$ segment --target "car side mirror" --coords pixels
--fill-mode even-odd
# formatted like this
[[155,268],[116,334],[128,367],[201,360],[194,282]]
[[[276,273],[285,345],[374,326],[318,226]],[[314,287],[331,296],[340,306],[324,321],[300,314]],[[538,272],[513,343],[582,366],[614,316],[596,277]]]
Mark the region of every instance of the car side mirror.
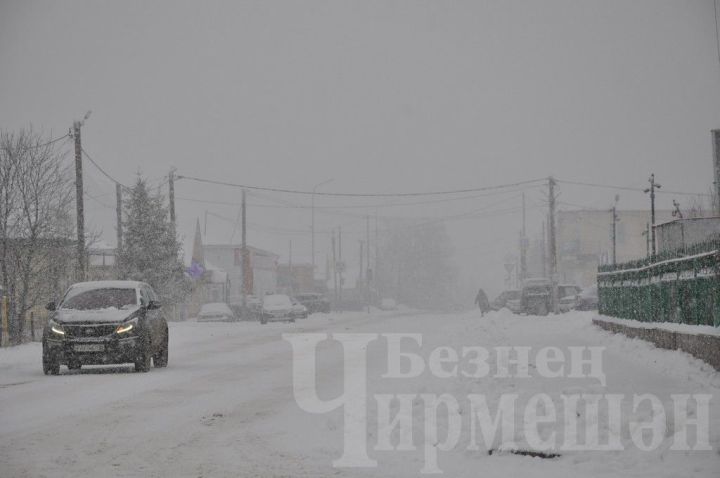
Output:
[[53,301],[49,302],[48,302],[45,307],[47,311],[55,311],[56,309],[56,303]]
[[150,310],[154,310],[159,309],[161,308],[161,304],[159,301],[151,300],[150,300],[147,306],[147,309]]

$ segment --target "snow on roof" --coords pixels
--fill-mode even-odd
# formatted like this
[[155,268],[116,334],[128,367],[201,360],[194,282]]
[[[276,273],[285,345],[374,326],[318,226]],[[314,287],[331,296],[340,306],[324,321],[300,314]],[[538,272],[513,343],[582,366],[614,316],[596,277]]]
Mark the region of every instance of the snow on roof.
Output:
[[134,289],[137,288],[144,284],[143,282],[126,280],[107,280],[105,281],[91,281],[75,283],[70,287],[77,288],[86,288],[90,289],[101,288]]

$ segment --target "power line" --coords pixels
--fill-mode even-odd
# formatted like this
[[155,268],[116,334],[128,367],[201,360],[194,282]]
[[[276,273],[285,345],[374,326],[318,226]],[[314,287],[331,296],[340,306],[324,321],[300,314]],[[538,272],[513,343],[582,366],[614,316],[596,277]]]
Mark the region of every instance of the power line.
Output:
[[102,201],[97,197],[90,194],[86,191],[84,191],[84,195],[89,198],[91,199],[100,205],[105,208],[112,209],[114,209],[114,206],[107,205],[107,204]]
[[190,176],[178,175],[176,179],[187,179],[193,181],[245,189],[283,193],[305,195],[348,197],[404,197],[423,196],[446,195],[485,191],[503,189],[514,187],[545,181],[545,179],[537,179],[501,185],[442,191],[415,192],[403,193],[348,193],[318,192],[299,190],[254,186],[200,178]]
[[129,190],[130,188],[126,186],[117,180],[108,173],[89,155],[83,147],[82,152],[85,156],[103,175],[114,183],[119,184],[124,188]]
[[[644,188],[635,188],[631,187],[602,184],[556,179],[556,182],[564,184],[584,186],[608,189],[632,191],[637,192],[644,192]],[[657,191],[656,194],[672,194],[676,195],[699,196],[710,196],[710,194],[704,193],[696,193],[676,191],[663,190],[661,191]]]
[[65,139],[71,138],[71,134],[70,133],[66,133],[66,134],[60,137],[51,140],[45,143],[41,144],[28,146],[25,148],[26,150],[37,149],[42,148],[48,146]]

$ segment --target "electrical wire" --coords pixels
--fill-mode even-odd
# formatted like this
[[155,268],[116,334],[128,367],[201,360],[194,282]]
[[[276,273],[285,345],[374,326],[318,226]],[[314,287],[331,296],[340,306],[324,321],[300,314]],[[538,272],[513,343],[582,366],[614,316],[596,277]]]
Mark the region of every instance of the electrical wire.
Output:
[[[583,186],[619,190],[624,190],[638,192],[644,192],[645,190],[641,188],[635,188],[631,187],[602,184],[556,179],[556,182],[564,184]],[[655,192],[657,194],[672,194],[676,195],[699,196],[711,196],[710,194],[704,193],[696,193],[665,190],[660,189]]]
[[51,140],[45,143],[37,145],[28,146],[24,149],[28,150],[35,149],[39,149],[48,146],[65,139],[70,138],[72,137],[70,133],[66,133],[66,134],[60,137]]
[[440,191],[417,192],[397,193],[351,193],[321,192],[254,186],[207,179],[190,176],[178,175],[176,179],[185,179],[204,183],[220,185],[258,191],[264,191],[303,195],[329,196],[342,197],[404,197],[425,196],[446,195],[485,191],[503,189],[546,181],[546,178],[530,180],[507,184],[474,188]]
[[82,152],[89,161],[107,178],[114,183],[120,185],[123,189],[129,190],[130,188],[126,186],[117,180],[108,173],[88,154],[84,148],[82,148]]

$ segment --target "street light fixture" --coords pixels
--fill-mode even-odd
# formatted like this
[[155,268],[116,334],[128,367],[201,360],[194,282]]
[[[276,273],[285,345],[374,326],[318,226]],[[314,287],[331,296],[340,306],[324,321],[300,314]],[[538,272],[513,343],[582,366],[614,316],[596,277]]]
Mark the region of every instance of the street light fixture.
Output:
[[313,279],[314,281],[315,275],[315,195],[317,188],[333,181],[332,178],[319,183],[312,188],[311,204],[311,258]]

